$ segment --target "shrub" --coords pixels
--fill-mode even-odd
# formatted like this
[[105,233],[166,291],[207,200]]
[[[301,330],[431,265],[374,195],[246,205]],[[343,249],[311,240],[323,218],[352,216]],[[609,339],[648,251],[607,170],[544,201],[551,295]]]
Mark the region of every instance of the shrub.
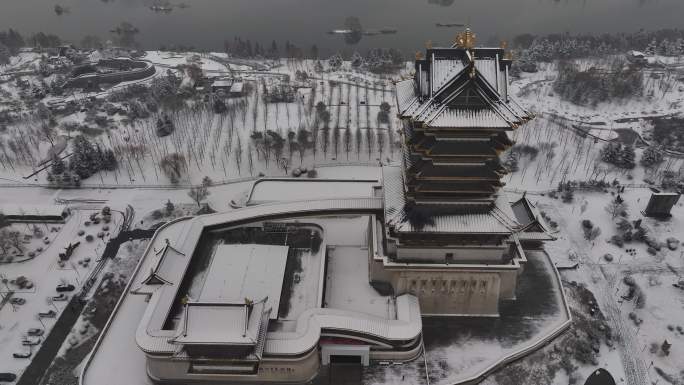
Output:
[[562,201],[565,203],[569,203],[573,202],[574,198],[574,193],[572,189],[566,189],[568,190],[564,190],[561,196]]
[[644,150],[641,157],[640,162],[644,167],[650,167],[658,164],[663,162],[664,158],[663,151],[661,148],[654,146],[650,146]]
[[163,172],[169,179],[172,184],[178,184],[179,181],[185,169],[185,160],[183,155],[176,153],[172,153],[162,158],[161,163],[161,167]]
[[582,220],[581,224],[584,234],[585,239],[588,240],[594,240],[600,235],[601,231],[599,227],[594,225],[590,220],[586,219]]
[[618,235],[612,235],[610,242],[619,247],[623,247],[624,245],[624,239],[622,236]]

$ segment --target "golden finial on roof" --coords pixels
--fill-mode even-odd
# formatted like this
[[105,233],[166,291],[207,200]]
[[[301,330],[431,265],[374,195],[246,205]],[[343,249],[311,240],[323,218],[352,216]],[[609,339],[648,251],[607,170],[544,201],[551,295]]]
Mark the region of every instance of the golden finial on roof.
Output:
[[431,40],[427,40],[425,44],[425,45],[427,49],[432,49],[433,45],[432,46],[432,42]]
[[500,43],[500,48],[505,50],[507,49],[507,45],[508,45],[507,41],[503,40]]
[[418,60],[419,60],[423,59],[423,55],[421,51],[417,51],[415,55],[415,59]]
[[460,48],[471,49],[475,48],[476,35],[468,28],[463,32],[461,32],[456,35],[455,42],[456,46]]

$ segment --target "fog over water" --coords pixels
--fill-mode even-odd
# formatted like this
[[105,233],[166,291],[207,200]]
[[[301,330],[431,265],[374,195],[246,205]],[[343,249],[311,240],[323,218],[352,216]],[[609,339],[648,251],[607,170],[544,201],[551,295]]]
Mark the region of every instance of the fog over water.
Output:
[[[224,40],[238,36],[265,44],[275,39],[281,44],[288,40],[305,49],[316,43],[323,55],[337,50],[349,52],[376,47],[398,48],[406,53],[422,48],[428,39],[436,45],[449,43],[459,28],[436,27],[435,23],[469,23],[483,42],[513,39],[514,35],[522,33],[634,32],[640,29],[684,28],[684,0],[172,0],[169,13],[150,10],[154,2],[145,0],[1,0],[0,5],[0,29],[14,28],[25,34],[42,31],[76,42],[88,34],[107,39],[112,37],[110,30],[122,22],[129,22],[141,31],[136,38],[143,48],[154,49],[164,45],[181,44],[205,49],[222,50]],[[364,29],[393,28],[399,30],[396,34],[365,36],[355,45],[346,44],[343,36],[326,34],[330,30],[343,27],[347,17],[357,17]],[[57,15],[54,8],[57,3],[68,10],[65,14]],[[188,8],[177,7],[183,1]]]

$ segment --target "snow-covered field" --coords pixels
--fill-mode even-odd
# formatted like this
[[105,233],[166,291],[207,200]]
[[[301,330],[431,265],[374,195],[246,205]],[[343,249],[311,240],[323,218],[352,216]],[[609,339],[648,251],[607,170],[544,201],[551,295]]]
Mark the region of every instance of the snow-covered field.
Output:
[[[42,121],[30,113],[35,106],[22,105],[19,119],[0,132],[0,184],[23,187],[0,187],[0,203],[49,204],[56,198],[101,200],[120,211],[130,204],[135,212],[134,226],[150,226],[150,212],[163,209],[166,201],[188,208],[194,204],[184,188],[173,188],[162,170],[160,159],[170,153],[182,154],[187,164],[179,184],[198,184],[206,174],[216,182],[206,200],[215,211],[230,210],[230,201],[245,202],[253,182],[240,179],[259,175],[282,176],[298,166],[317,169],[319,178],[377,179],[379,175],[378,161],[399,160],[396,110],[391,79],[353,70],[347,62],[340,70],[317,72],[313,61],[262,63],[267,71],[257,71],[247,63],[227,63],[224,54],[198,55],[206,75],[236,76],[254,85],[246,97],[227,99],[228,113],[216,115],[211,108],[183,109],[171,114],[176,130],[162,139],[154,134],[157,115],[131,122],[120,114],[109,116],[107,126],[90,138],[93,142],[118,149],[119,167],[115,172],[103,171],[82,182],[89,187],[81,190],[52,190],[39,186],[46,183],[46,170],[24,179],[38,169],[38,162],[46,158],[50,145],[37,128]],[[534,156],[523,154],[518,158],[518,170],[503,178],[512,195],[528,191],[528,197],[558,225],[557,240],[545,246],[556,266],[575,268],[561,271],[572,310],[593,318],[569,285],[573,281],[591,291],[615,339],[611,346],[601,342],[596,364],[570,360],[573,370],[554,370],[553,385],[584,378],[598,366],[608,368],[621,383],[637,385],[657,382],[684,383],[684,334],[684,291],[671,286],[684,275],[684,256],[681,246],[674,251],[665,246],[653,255],[645,243],[633,241],[620,247],[606,241],[618,231],[613,217],[605,210],[617,189],[608,187],[607,192],[575,190],[572,202],[566,203],[547,194],[563,181],[619,180],[630,221],[639,220],[660,243],[671,237],[684,241],[684,202],[680,201],[667,222],[641,216],[651,194],[645,180],[660,181],[665,170],[681,174],[684,159],[667,156],[659,166],[648,170],[637,163],[644,149],[636,148],[637,167],[628,171],[601,161],[600,151],[606,140],[620,138],[619,129],[630,129],[644,137],[650,127],[638,118],[681,114],[684,87],[665,87],[665,82],[645,75],[645,97],[582,108],[563,101],[551,90],[556,66],[550,63],[514,82],[512,88],[521,103],[537,113],[537,118],[510,135],[518,144],[532,146],[539,150]],[[65,225],[47,225],[50,244],[33,238],[26,249],[44,248],[34,259],[22,263],[0,264],[0,273],[9,279],[23,274],[36,283],[31,292],[13,294],[26,299],[26,304],[14,307],[7,303],[0,311],[0,371],[12,371],[19,375],[30,360],[10,358],[12,353],[27,350],[20,342],[27,329],[42,326],[34,315],[54,307],[60,312],[64,302],[46,303],[46,298],[55,294],[54,287],[63,280],[79,286],[105,245],[97,236],[92,243],[82,242],[71,261],[92,258],[88,268],[76,263],[60,269],[55,260],[67,242],[84,238],[77,235],[79,228],[89,233],[98,229],[81,225],[91,212],[87,207],[76,210]],[[533,383],[551,370],[539,361],[564,354],[552,345],[485,379],[486,385]],[[266,104],[261,97],[262,85],[288,75],[295,82],[297,70],[309,73],[306,87],[298,88],[294,102]],[[174,67],[185,64],[196,55],[149,51],[144,58],[158,65],[157,78],[168,70],[182,76]],[[271,149],[266,157],[261,144],[250,137],[253,132],[276,131],[286,142],[277,160]],[[23,91],[0,75],[0,111],[15,107]],[[0,71],[24,71],[37,61],[35,54],[22,53]],[[309,131],[314,145],[301,151],[289,145],[288,132]],[[62,128],[61,123],[85,121],[88,113],[78,110],[66,116],[58,116],[54,135],[75,136]],[[424,368],[416,366],[394,374],[386,371],[383,383],[399,382],[401,377],[424,378]],[[646,301],[638,308],[635,299],[625,300],[630,288],[622,282],[627,275],[633,278]],[[98,94],[66,94],[62,99],[82,102],[88,97],[104,98],[127,85],[122,84]],[[442,380],[465,368],[459,366],[457,351],[440,351],[454,372],[444,371]],[[594,240],[586,240],[580,222],[586,218],[602,231]],[[329,130],[317,117],[316,106],[321,101],[330,115]],[[382,102],[390,103],[389,123],[376,120]],[[72,333],[80,342],[91,333],[79,321]],[[666,339],[672,345],[670,355],[665,355],[660,347]],[[489,352],[476,341],[469,345],[473,351]],[[569,335],[583,330],[584,324],[578,321]],[[32,84],[39,84],[36,76],[22,76]],[[55,319],[43,319],[47,331]],[[111,228],[122,218],[116,213]],[[626,118],[634,118],[634,122],[616,122]],[[62,228],[57,233],[48,230],[54,226]]]
[[[398,134],[394,92],[391,79],[353,70],[348,62],[338,71],[315,72],[313,61],[292,62],[285,60],[269,63],[269,71],[256,71],[243,65],[235,66],[223,61],[220,54],[177,54],[149,51],[143,59],[151,61],[158,67],[155,76],[136,83],[148,84],[168,71],[186,79],[177,66],[198,62],[206,76],[233,76],[251,85],[243,97],[226,99],[227,113],[215,114],[210,107],[163,110],[147,118],[131,121],[120,114],[108,115],[100,108],[87,113],[82,109],[66,115],[54,114],[56,124],[50,135],[72,137],[78,133],[67,131],[64,124],[89,122],[91,140],[105,148],[114,148],[119,159],[119,168],[113,172],[102,171],[83,183],[106,185],[168,185],[169,181],[162,171],[162,158],[171,153],[181,154],[185,161],[180,183],[197,183],[206,175],[217,181],[256,175],[287,175],[286,171],[301,165],[311,168],[320,163],[376,162],[397,159]],[[28,108],[23,108],[19,119],[8,126],[0,138],[9,144],[0,155],[0,176],[3,182],[46,183],[47,169],[28,179],[23,179],[38,170],[38,161],[46,158],[50,143],[37,132],[30,138],[22,134],[41,123]],[[286,76],[297,87],[292,102],[268,103],[263,100],[264,88],[279,84]],[[102,92],[67,94],[63,96],[45,98],[51,103],[61,103],[71,100],[81,103],[90,98],[104,99],[131,84],[123,83]],[[255,132],[265,133],[270,130],[285,140],[282,150],[263,150],[265,145],[250,137]],[[159,138],[155,133],[156,118],[168,115],[176,129],[167,137]],[[1,83],[0,88],[14,99],[19,92],[13,82]],[[287,136],[297,134],[301,130],[308,131],[308,143],[304,145]],[[378,121],[381,103],[387,103],[390,108],[387,122]],[[326,124],[319,116],[315,106],[320,103],[324,105],[330,121]],[[96,116],[107,121],[105,127],[92,124]],[[307,80],[295,80],[297,72],[307,72]],[[36,77],[24,76],[32,85],[40,86]],[[127,110],[125,103],[112,102],[113,106]]]

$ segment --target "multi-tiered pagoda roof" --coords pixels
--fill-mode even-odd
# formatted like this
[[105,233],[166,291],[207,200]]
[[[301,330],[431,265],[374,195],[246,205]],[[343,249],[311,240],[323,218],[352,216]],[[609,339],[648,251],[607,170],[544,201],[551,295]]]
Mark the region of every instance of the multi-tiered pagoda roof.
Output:
[[404,178],[407,200],[415,203],[458,202],[494,202],[496,193],[502,185],[501,178],[506,172],[499,160],[499,154],[513,144],[506,134],[531,118],[531,114],[509,97],[508,91],[510,60],[503,48],[474,48],[474,35],[467,30],[461,37],[459,43],[447,48],[428,48],[425,57],[418,57],[415,63],[415,78],[397,83],[397,101],[400,118],[404,121]]

